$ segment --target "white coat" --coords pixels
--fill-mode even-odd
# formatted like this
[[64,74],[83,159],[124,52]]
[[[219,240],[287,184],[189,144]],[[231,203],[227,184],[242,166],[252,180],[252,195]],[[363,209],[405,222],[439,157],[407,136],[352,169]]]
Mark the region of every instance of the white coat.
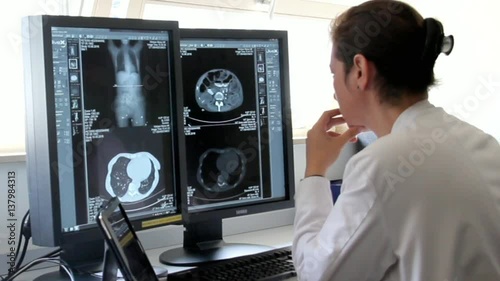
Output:
[[320,280],[350,281],[379,280],[412,281],[500,281],[500,148],[497,140],[474,127],[446,113],[440,108],[435,107],[426,100],[418,103],[405,110],[397,119],[390,134],[382,137],[352,157],[346,166],[340,195],[334,207],[328,180],[322,177],[310,177],[300,181],[295,195],[296,211],[294,226],[293,257],[299,280],[307,281]]

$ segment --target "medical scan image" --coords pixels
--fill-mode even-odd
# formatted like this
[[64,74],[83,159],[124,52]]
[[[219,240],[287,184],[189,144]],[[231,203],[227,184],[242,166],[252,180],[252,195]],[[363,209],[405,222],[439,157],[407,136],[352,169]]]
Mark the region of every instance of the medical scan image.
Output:
[[159,161],[151,154],[147,152],[139,152],[134,154],[126,153],[121,153],[112,158],[108,165],[108,172],[106,178],[106,191],[112,196],[116,196],[123,202],[133,202],[141,200],[150,195],[158,184],[160,165]]
[[82,103],[86,111],[93,115],[87,118],[88,130],[95,130],[113,128],[125,129],[130,128],[138,129],[138,128],[165,124],[162,117],[170,115],[170,85],[168,47],[167,41],[135,40],[120,39],[92,40],[88,39],[82,44],[81,59],[82,89],[81,94],[83,98]]
[[195,92],[197,104],[202,108],[210,112],[225,112],[233,110],[242,105],[243,101],[243,87],[238,77],[232,72],[226,69],[213,69],[206,72],[198,79]]
[[257,108],[255,97],[257,86],[255,71],[255,57],[249,53],[243,56],[238,48],[199,48],[194,50],[189,50],[182,58],[182,75],[184,96],[183,97],[184,106],[190,111],[188,117],[192,121],[191,125],[206,124],[214,124],[218,122],[233,122],[249,112],[255,112]]
[[140,68],[140,53],[143,47],[143,41],[136,41],[133,46],[129,40],[120,40],[118,45],[112,40],[108,40],[108,50],[111,56],[114,65],[116,82],[113,86],[116,90],[117,95],[115,96],[114,107],[118,127],[138,126],[142,126],[146,125],[146,103],[145,98],[142,93],[142,86]]
[[237,187],[245,176],[246,170],[246,157],[241,151],[235,148],[225,148],[223,149],[210,149],[208,150],[200,156],[199,165],[197,173],[197,178],[198,182],[206,191],[218,193],[219,192],[223,192],[231,190]]

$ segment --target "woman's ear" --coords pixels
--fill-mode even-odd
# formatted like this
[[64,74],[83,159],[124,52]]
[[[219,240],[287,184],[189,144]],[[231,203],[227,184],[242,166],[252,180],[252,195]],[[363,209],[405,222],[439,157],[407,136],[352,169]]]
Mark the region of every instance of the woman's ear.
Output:
[[365,56],[361,54],[356,54],[353,59],[353,69],[352,69],[355,82],[356,89],[361,90],[365,90],[368,88],[370,80],[373,75],[373,66],[371,62],[367,60]]

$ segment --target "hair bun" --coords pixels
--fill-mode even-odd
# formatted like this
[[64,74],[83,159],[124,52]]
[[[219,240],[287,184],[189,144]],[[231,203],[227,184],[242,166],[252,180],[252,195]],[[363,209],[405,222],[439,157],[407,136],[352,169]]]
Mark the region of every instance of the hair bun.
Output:
[[425,40],[423,52],[421,57],[422,61],[429,64],[434,65],[435,61],[441,52],[449,56],[453,48],[454,44],[454,38],[452,35],[444,36],[443,26],[439,21],[433,18],[425,18],[424,21],[424,28]]

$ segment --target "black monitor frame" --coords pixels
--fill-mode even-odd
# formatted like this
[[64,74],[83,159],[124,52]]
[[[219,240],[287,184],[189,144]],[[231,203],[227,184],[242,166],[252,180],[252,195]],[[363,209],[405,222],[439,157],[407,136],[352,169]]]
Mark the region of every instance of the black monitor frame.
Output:
[[[169,57],[170,64],[171,98],[171,119],[173,170],[168,172],[173,174],[177,213],[152,218],[147,228],[181,223],[181,198],[180,187],[185,185],[186,176],[182,164],[185,160],[185,150],[182,118],[183,114],[181,64],[180,58],[178,21],[160,21],[133,19],[122,19],[87,17],[53,16],[42,15],[23,18],[23,40],[25,66],[26,116],[26,138],[27,166],[31,224],[33,236],[33,244],[46,247],[60,246],[63,250],[61,256],[71,267],[87,267],[84,263],[90,262],[89,266],[100,265],[104,251],[104,240],[97,224],[92,228],[73,233],[63,233],[60,214],[61,204],[58,177],[58,166],[55,115],[54,79],[52,57],[51,27],[101,28],[158,31],[167,31],[169,35],[170,52]],[[136,231],[146,228],[141,221],[131,221]]]
[[280,62],[281,100],[284,154],[284,159],[286,198],[282,200],[258,203],[250,203],[246,205],[216,209],[189,210],[187,200],[188,187],[183,185],[182,196],[182,208],[184,227],[183,247],[167,251],[160,256],[160,261],[165,264],[182,265],[195,265],[216,260],[221,260],[262,251],[269,248],[261,245],[254,245],[228,244],[223,241],[222,219],[280,210],[294,207],[294,195],[295,191],[294,168],[290,97],[288,51],[288,38],[287,31],[275,30],[250,30],[228,29],[181,29],[181,40],[188,39],[259,40],[278,39],[280,52]]

